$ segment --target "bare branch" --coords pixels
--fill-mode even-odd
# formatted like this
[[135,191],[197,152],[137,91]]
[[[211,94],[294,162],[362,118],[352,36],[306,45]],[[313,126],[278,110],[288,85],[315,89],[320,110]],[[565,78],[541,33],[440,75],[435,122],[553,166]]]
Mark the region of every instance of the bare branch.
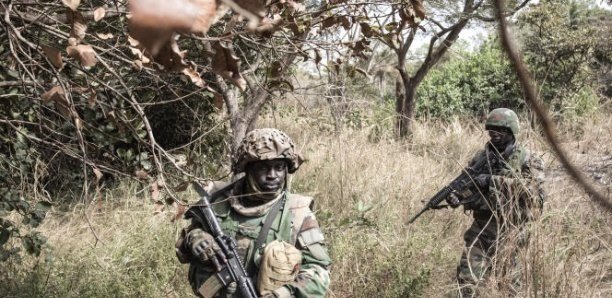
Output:
[[514,43],[511,39],[509,31],[507,27],[504,10],[505,4],[505,0],[496,0],[495,3],[498,21],[499,19],[501,40],[503,47],[507,54],[518,77],[525,94],[525,98],[528,103],[536,113],[541,121],[542,126],[547,140],[572,178],[585,190],[589,197],[607,211],[612,213],[612,202],[601,193],[596,190],[594,186],[589,183],[585,177],[568,158],[566,153],[561,147],[546,109],[539,100],[530,74],[522,60]]

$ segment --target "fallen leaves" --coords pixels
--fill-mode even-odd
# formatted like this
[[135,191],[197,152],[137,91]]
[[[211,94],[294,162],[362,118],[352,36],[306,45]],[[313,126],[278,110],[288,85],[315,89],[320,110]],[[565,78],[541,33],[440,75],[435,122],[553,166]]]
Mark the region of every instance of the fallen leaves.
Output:
[[[81,44],[86,35],[87,25],[81,13],[75,10],[80,1],[63,1],[69,7],[66,11],[67,20],[72,24],[70,36],[68,39],[68,46],[66,50],[68,56],[80,62],[81,66],[88,67],[94,66],[97,62],[96,54],[91,45]],[[76,5],[74,9],[72,5]]]
[[103,176],[103,174],[99,169],[94,167],[93,170],[93,172],[96,178],[96,183],[100,183],[99,182]]
[[199,87],[204,87],[205,85],[203,80],[200,76],[198,72],[191,68],[186,68],[181,72],[189,78],[192,83]]
[[51,63],[56,69],[62,69],[64,64],[63,62],[61,53],[59,49],[52,47],[44,45],[41,45],[41,48],[44,53]]
[[68,55],[68,56],[77,60],[81,63],[81,65],[85,67],[89,67],[93,66],[97,63],[97,59],[96,54],[91,45],[78,44],[80,45],[68,46],[66,50]]
[[95,9],[93,14],[94,18],[94,21],[97,22],[101,20],[106,15],[106,11],[105,8],[101,7],[99,7]]
[[141,169],[139,169],[135,171],[134,174],[137,178],[144,180],[148,180],[150,176],[149,175],[147,172]]
[[112,38],[115,36],[111,33],[96,33],[96,36],[102,40],[107,40]]
[[66,14],[68,22],[72,24],[71,31],[69,40],[69,44],[74,45],[79,43],[85,38],[87,27],[86,23],[83,16],[79,11],[75,11],[70,9],[66,9]]
[[76,10],[79,5],[81,1],[79,0],[62,0],[63,4],[65,5],[69,8],[74,11],[76,11]]
[[61,86],[55,86],[41,95],[41,100],[45,103],[49,103],[49,102],[53,103],[56,108],[62,115],[66,117],[70,117],[70,111],[68,107],[68,102],[65,91]]

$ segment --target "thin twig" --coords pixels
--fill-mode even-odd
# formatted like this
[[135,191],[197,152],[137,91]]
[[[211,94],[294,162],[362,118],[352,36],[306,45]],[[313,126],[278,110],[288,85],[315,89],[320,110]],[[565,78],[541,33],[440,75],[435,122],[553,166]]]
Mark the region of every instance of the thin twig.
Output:
[[518,76],[523,90],[525,93],[525,99],[535,112],[540,119],[544,132],[545,137],[559,158],[564,167],[575,181],[586,191],[590,198],[602,207],[608,212],[612,212],[612,202],[601,193],[596,190],[594,186],[589,183],[585,177],[568,158],[567,155],[560,145],[547,111],[538,98],[537,93],[533,85],[533,80],[530,74],[522,60],[514,43],[510,38],[504,12],[505,0],[496,0],[495,2],[497,17],[500,24],[500,33],[502,45],[510,60],[514,69]]

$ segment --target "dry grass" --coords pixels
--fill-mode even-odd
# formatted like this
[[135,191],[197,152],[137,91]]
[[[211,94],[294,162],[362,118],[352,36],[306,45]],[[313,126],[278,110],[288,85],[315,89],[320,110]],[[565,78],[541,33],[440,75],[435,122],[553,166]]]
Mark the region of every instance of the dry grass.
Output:
[[[278,126],[292,136],[308,161],[293,179],[293,191],[314,195],[317,214],[326,235],[333,260],[331,297],[430,297],[453,296],[455,292],[454,275],[463,244],[461,236],[472,220],[459,209],[429,212],[408,228],[402,222],[422,207],[422,203],[453,178],[485,140],[479,124],[472,121],[431,122],[415,124],[412,141],[396,142],[385,136],[372,143],[372,130],[377,127],[388,127],[390,123],[375,123],[362,129],[348,130],[335,134],[321,128],[330,127],[313,116],[302,117],[291,113],[287,116],[261,119],[260,126]],[[25,270],[23,266],[6,266],[0,289],[0,296],[49,296],[53,297],[108,296],[182,297],[190,294],[185,267],[174,258],[173,245],[179,226],[168,221],[171,214],[153,214],[153,207],[131,187],[107,199],[103,209],[75,207],[73,212],[52,214],[42,228],[53,248],[45,255],[54,257],[52,261],[41,258],[33,270]],[[546,187],[549,195],[543,216],[531,225],[532,235],[529,248],[519,254],[523,270],[523,287],[518,296],[531,297],[612,297],[612,217],[597,208],[566,176],[535,132],[525,131],[521,138],[529,146],[543,153],[549,169]],[[595,176],[609,195],[610,191],[612,136],[612,120],[604,114],[577,124],[565,125],[563,138],[573,158]],[[494,280],[483,286],[485,297],[498,297],[509,294]],[[102,242],[96,243],[91,226]],[[85,212],[90,216],[91,228],[84,216]]]
[[[292,122],[276,120],[275,125],[297,137],[308,160],[295,180],[294,190],[312,193],[316,198],[318,215],[325,227],[334,261],[332,297],[402,297],[415,296],[434,297],[455,295],[454,275],[463,244],[462,235],[472,219],[459,210],[440,210],[424,215],[413,226],[405,227],[402,222],[421,208],[422,203],[453,178],[474,153],[483,146],[486,138],[478,123],[454,120],[446,124],[432,122],[415,124],[413,136],[410,142],[382,141],[378,143],[369,142],[370,132],[366,130],[346,131],[338,135],[320,136]],[[599,210],[563,172],[546,146],[533,130],[525,130],[521,137],[522,142],[539,152],[547,162],[549,179],[545,187],[549,195],[543,216],[529,227],[532,231],[529,249],[521,251],[520,260],[523,270],[523,287],[518,296],[591,297],[609,297],[612,293],[612,239],[611,216]],[[582,124],[561,124],[566,149],[581,167],[590,171],[590,176],[596,177],[603,190],[610,194],[612,137],[610,133],[612,120],[605,115],[584,120]],[[492,280],[483,288],[483,295],[492,297],[507,296],[503,281]]]

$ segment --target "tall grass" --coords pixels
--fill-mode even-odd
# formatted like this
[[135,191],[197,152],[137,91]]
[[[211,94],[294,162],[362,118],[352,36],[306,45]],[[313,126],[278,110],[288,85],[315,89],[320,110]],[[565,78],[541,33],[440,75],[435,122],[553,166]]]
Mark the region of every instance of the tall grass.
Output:
[[[462,236],[472,219],[459,209],[428,212],[410,226],[403,225],[406,218],[419,210],[427,199],[452,179],[487,139],[478,122],[453,120],[446,123],[431,121],[414,124],[412,139],[396,143],[387,136],[372,139],[372,133],[391,124],[384,123],[332,133],[314,116],[305,117],[290,113],[283,117],[265,118],[260,121],[260,126],[275,126],[288,132],[308,160],[293,178],[292,190],[315,196],[315,208],[333,259],[331,297],[439,297],[456,295],[455,272],[463,246]],[[191,294],[186,277],[186,267],[175,260],[173,245],[182,223],[171,223],[172,211],[155,214],[153,205],[133,186],[128,185],[122,191],[108,194],[99,205],[77,206],[70,212],[52,213],[41,229],[49,238],[50,248],[37,262],[9,263],[0,272],[0,296],[15,297],[137,296],[150,297],[183,297]],[[522,285],[518,297],[612,297],[612,217],[597,208],[566,176],[536,132],[526,129],[521,136],[522,142],[542,153],[548,167],[546,188],[548,196],[543,215],[529,226],[531,233],[528,246],[519,253]],[[562,125],[564,144],[575,160],[599,179],[605,191],[610,192],[612,121],[604,115],[585,120],[581,125]],[[481,288],[486,297],[507,296],[503,281],[493,278]]]

